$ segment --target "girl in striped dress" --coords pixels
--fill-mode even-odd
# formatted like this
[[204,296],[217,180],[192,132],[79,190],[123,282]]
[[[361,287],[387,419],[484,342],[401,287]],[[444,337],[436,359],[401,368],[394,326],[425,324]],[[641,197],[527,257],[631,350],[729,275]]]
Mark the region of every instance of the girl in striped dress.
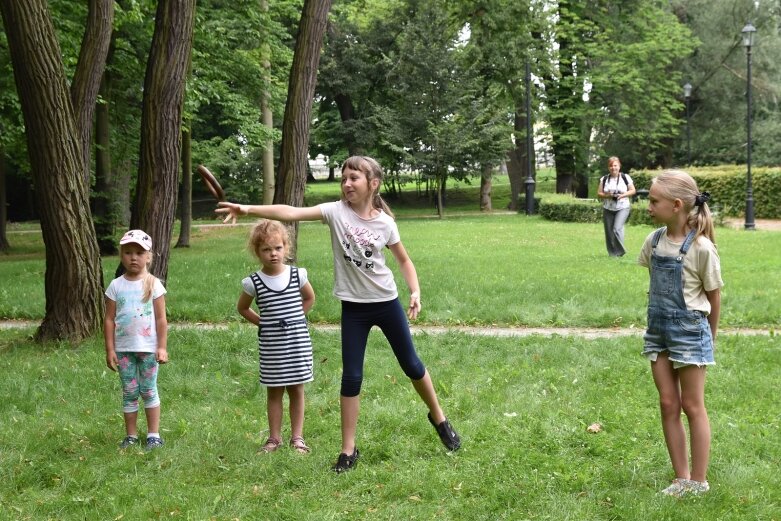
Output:
[[[281,428],[283,412],[283,397],[286,390],[289,398],[289,410],[291,425],[290,446],[301,454],[311,451],[303,439],[304,407],[305,403],[304,384],[313,381],[313,362],[312,347],[305,316],[314,304],[315,292],[308,281],[307,270],[285,264],[289,246],[288,232],[279,221],[261,220],[251,230],[248,246],[261,263],[261,269],[242,280],[243,290],[238,300],[237,310],[248,321],[258,326],[258,337],[260,368],[260,383],[267,387],[267,410],[269,426],[269,436],[261,450],[267,453],[277,450],[281,445]],[[254,299],[258,312],[250,307]]]

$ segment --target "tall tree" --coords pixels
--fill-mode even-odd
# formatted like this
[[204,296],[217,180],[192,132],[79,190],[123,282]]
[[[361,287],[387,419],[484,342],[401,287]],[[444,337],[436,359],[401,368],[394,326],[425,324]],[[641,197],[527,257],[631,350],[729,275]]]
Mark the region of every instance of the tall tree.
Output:
[[43,238],[46,249],[46,265],[45,284],[46,308],[44,319],[36,333],[37,340],[69,340],[77,342],[97,331],[102,326],[102,273],[99,254],[89,209],[87,186],[83,181],[84,161],[59,47],[46,0],[4,0],[0,5],[14,71],[14,75],[24,117],[32,173],[37,195]]
[[81,146],[82,161],[84,165],[84,183],[89,185],[90,173],[90,156],[92,141],[93,117],[96,102],[110,45],[114,15],[114,0],[89,0],[88,16],[77,65],[70,91],[76,123],[76,128]]
[[195,0],[160,0],[155,19],[155,27],[145,79],[141,127],[141,141],[140,162],[136,188],[136,195],[131,216],[131,228],[140,228],[150,234],[155,244],[152,274],[166,281],[177,194],[181,139],[182,114],[186,76],[191,53],[195,10]]
[[[274,203],[302,206],[307,173],[309,138],[313,98],[315,91],[320,54],[331,0],[305,0],[301,16],[290,76],[287,101],[283,121],[283,128],[280,158]],[[297,231],[297,223],[293,223],[291,238],[291,255],[295,258]]]

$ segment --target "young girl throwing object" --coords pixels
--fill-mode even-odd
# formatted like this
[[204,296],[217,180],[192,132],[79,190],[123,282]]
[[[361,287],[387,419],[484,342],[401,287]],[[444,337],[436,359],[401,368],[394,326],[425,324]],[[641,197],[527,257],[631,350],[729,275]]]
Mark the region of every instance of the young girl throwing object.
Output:
[[168,361],[167,344],[167,322],[164,296],[166,291],[161,282],[148,271],[152,258],[152,241],[148,234],[140,230],[130,230],[120,240],[120,261],[126,272],[112,281],[106,290],[104,332],[107,366],[114,371],[119,371],[123,392],[123,407],[126,435],[119,447],[125,448],[138,444],[137,421],[139,396],[143,399],[147,423],[146,450],[163,446],[163,440],[160,435],[160,402],[157,386],[158,366]]
[[[243,291],[238,299],[237,310],[247,320],[258,327],[258,339],[260,366],[260,384],[267,386],[267,411],[270,435],[261,450],[267,453],[277,450],[281,444],[281,427],[283,411],[283,397],[286,389],[290,400],[289,410],[291,425],[290,446],[300,453],[306,453],[310,451],[303,438],[304,409],[305,402],[304,384],[313,381],[313,363],[312,346],[304,315],[312,308],[315,298],[315,293],[308,279],[306,270],[285,264],[289,248],[288,234],[284,225],[276,221],[260,220],[250,232],[249,247],[261,263],[261,269],[242,280]],[[253,299],[257,303],[258,313],[250,307]]]
[[[330,227],[334,264],[334,294],[342,303],[341,333],[343,370],[340,396],[342,447],[333,471],[342,472],[353,469],[359,456],[355,441],[366,345],[370,329],[377,324],[388,340],[401,367],[428,408],[428,417],[444,445],[452,452],[460,447],[460,439],[441,409],[429,374],[415,351],[407,318],[416,319],[421,309],[420,290],[415,267],[401,242],[397,226],[389,209],[379,194],[383,170],[373,158],[353,155],[342,164],[341,201],[301,208],[284,205],[250,206],[219,202],[218,213],[226,215],[225,222],[235,222],[237,216],[247,214],[287,221],[322,221]],[[385,246],[391,251],[411,292],[406,318],[401,305],[392,272],[386,264],[384,253]]]
[[[653,220],[665,226],[651,233],[646,239],[639,257],[639,263],[649,268],[650,282],[647,331],[644,336],[644,354],[651,362],[652,375],[659,394],[663,433],[676,477],[662,493],[677,497],[702,494],[710,490],[706,477],[710,447],[710,426],[704,398],[706,366],[714,364],[714,346],[720,314],[720,289],[723,285],[720,270],[720,262],[714,242],[713,223],[707,203],[709,193],[699,193],[696,183],[687,173],[680,171],[666,171],[653,180],[650,190],[648,210]],[[689,468],[686,433],[681,417],[681,409],[687,417],[690,432],[691,464]]]

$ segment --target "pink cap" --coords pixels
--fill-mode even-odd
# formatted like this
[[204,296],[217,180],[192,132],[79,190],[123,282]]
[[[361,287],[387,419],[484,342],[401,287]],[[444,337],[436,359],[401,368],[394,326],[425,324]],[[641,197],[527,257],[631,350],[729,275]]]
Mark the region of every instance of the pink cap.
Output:
[[141,246],[144,250],[149,251],[152,249],[152,242],[151,237],[147,233],[142,230],[135,229],[137,230],[131,230],[125,233],[118,243],[122,245],[130,243],[135,243]]

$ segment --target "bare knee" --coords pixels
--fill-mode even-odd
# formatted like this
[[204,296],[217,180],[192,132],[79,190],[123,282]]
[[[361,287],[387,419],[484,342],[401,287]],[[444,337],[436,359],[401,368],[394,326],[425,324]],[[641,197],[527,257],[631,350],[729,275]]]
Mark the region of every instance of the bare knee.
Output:
[[680,416],[682,408],[682,404],[680,399],[676,396],[660,396],[659,404],[661,413],[664,418],[671,417],[675,417]]

